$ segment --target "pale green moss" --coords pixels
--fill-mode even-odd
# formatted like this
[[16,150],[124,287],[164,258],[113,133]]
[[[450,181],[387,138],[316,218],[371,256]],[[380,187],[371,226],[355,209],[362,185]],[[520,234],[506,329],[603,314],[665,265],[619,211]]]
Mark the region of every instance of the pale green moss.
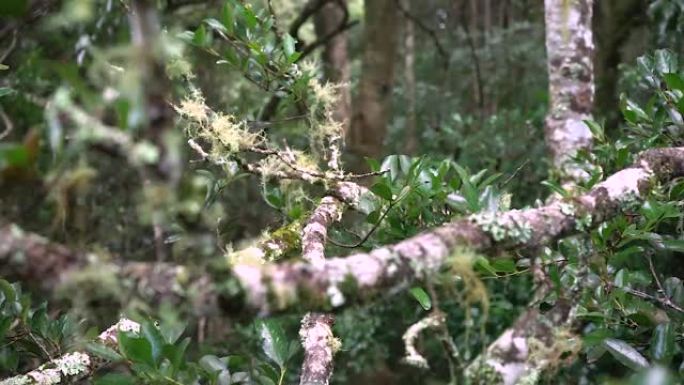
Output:
[[566,203],[561,203],[559,204],[561,213],[567,216],[574,216],[576,211],[574,206],[572,204]]
[[518,385],[536,385],[539,381],[541,372],[538,370],[532,370],[519,379],[516,383]]
[[500,373],[491,365],[487,361],[486,355],[477,358],[472,364],[468,366],[465,372],[465,383],[469,385],[488,384],[503,384],[503,379]]
[[576,230],[582,232],[590,228],[590,227],[592,223],[593,219],[591,214],[586,214],[576,218],[575,226]]

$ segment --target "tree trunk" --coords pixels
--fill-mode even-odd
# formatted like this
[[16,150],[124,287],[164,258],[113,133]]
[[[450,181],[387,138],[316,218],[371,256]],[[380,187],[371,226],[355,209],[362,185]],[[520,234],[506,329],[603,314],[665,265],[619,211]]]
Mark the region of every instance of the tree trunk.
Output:
[[[412,20],[405,18],[404,39],[404,78],[405,96],[407,108],[405,127],[405,153],[412,154],[416,152],[418,145],[418,141],[416,129],[417,122],[416,119],[416,89],[415,66],[415,28]],[[402,0],[403,6],[408,12],[411,12],[411,5],[409,0]]]
[[594,48],[591,25],[593,0],[545,0],[546,45],[549,80],[549,110],[546,120],[546,139],[552,158],[554,166],[560,174],[564,183],[581,180],[587,177],[587,173],[572,158],[580,150],[591,147],[591,132],[582,120],[591,119],[594,95],[594,79],[592,59]]
[[[348,37],[346,31],[337,35],[326,44],[321,55],[325,77],[329,82],[340,84],[339,93],[339,98],[334,115],[336,120],[344,123],[344,133],[348,132],[351,112],[350,73],[350,68],[348,54]],[[335,31],[344,20],[344,11],[340,8],[342,5],[346,6],[346,0],[338,2],[331,2],[322,7],[320,11],[315,15],[314,22],[316,33],[319,39]]]
[[354,102],[354,114],[349,139],[349,148],[358,155],[378,158],[382,155],[384,142],[390,117],[394,71],[398,15],[398,11],[393,0],[373,0],[364,2],[365,16],[364,44],[362,62],[362,73],[360,79],[358,94]]
[[595,63],[596,69],[596,100],[595,111],[600,112],[601,116],[606,118],[606,126],[608,130],[616,128],[620,116],[617,87],[619,73],[618,68],[619,64],[632,58],[622,58],[621,50],[630,36],[630,32],[647,22],[647,15],[648,3],[641,0],[622,0],[620,1],[600,1],[595,4],[595,15],[593,24],[596,32],[596,42],[597,46]]

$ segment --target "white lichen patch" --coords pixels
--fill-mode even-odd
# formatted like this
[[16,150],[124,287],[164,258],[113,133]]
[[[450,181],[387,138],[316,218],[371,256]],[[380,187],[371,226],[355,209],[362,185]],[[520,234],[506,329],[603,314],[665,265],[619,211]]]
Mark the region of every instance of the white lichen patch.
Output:
[[345,297],[344,295],[337,285],[330,285],[326,291],[326,295],[328,296],[331,306],[335,307],[339,307],[345,304]]
[[590,228],[591,224],[592,224],[593,218],[591,214],[586,214],[576,218],[575,227],[576,230],[582,232]]
[[126,318],[122,318],[117,324],[117,327],[119,331],[126,332],[139,333],[140,331],[140,327],[142,327],[138,323]]
[[574,216],[575,214],[575,207],[571,204],[563,202],[559,204],[559,208],[562,214],[566,215],[567,216]]
[[60,383],[61,379],[61,375],[59,370],[55,369],[38,369],[27,374],[27,376],[33,380],[35,384],[42,385],[47,385],[56,384]]
[[68,376],[74,376],[83,373],[87,371],[91,363],[90,358],[87,354],[82,353],[78,352],[67,354],[61,358],[53,361],[55,368],[59,370],[63,375]]
[[28,377],[24,375],[20,376],[13,377],[2,381],[0,381],[0,385],[24,385],[31,384],[32,380]]
[[469,216],[469,220],[477,225],[484,231],[489,234],[495,242],[510,241],[514,243],[524,243],[530,240],[532,236],[532,227],[526,220],[516,220],[513,215],[504,216],[499,213],[485,212]]

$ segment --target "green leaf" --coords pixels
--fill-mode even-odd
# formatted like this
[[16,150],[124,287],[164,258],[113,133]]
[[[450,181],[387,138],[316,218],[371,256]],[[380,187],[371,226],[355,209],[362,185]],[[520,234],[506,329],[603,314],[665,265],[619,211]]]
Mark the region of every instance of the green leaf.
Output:
[[584,345],[589,346],[594,346],[600,344],[602,344],[605,339],[611,336],[610,330],[605,328],[599,328],[591,331],[583,335],[582,338]]
[[208,36],[204,24],[201,24],[195,31],[192,40],[193,43],[199,46],[205,46],[208,40]]
[[377,209],[379,210],[374,210],[367,215],[366,219],[365,219],[367,223],[374,224],[374,225],[378,223],[380,219],[381,214],[381,210]]
[[505,274],[513,273],[517,270],[515,261],[512,259],[500,258],[502,259],[495,259],[490,263],[492,268],[499,273],[507,273]]
[[250,7],[240,7],[241,14],[244,19],[246,24],[249,29],[254,29],[258,23],[258,20],[255,14],[252,10],[250,5]]
[[14,89],[7,87],[0,87],[0,97],[6,96],[14,93],[15,91]]
[[289,59],[294,56],[292,55],[296,52],[295,49],[296,41],[291,35],[287,34],[286,33],[283,37],[282,46],[283,44],[283,51],[289,62]]
[[684,240],[678,239],[671,239],[667,240],[662,240],[660,244],[666,249],[669,250],[679,252],[683,252],[684,254]]
[[158,364],[160,360],[162,354],[162,350],[165,343],[163,338],[158,328],[150,321],[146,321],[142,323],[141,332],[142,337],[144,337],[150,345],[152,357],[155,363]]
[[655,69],[661,74],[672,73],[676,72],[678,67],[677,58],[671,51],[664,49],[660,49],[655,52]]
[[94,380],[94,385],[134,385],[139,382],[133,377],[129,375],[118,373],[109,373],[99,378]]
[[624,365],[632,369],[637,370],[643,369],[649,367],[650,365],[647,359],[633,347],[623,340],[609,338],[604,340],[603,344],[611,355]]
[[493,276],[497,276],[497,272],[496,271],[491,265],[488,259],[485,258],[481,256],[480,256],[478,257],[477,257],[474,264],[474,268],[476,268],[483,272],[488,273]]
[[207,371],[212,373],[227,370],[227,364],[223,360],[218,357],[214,355],[204,355],[199,361],[200,366]]
[[630,385],[673,385],[677,384],[673,375],[665,368],[658,366],[656,366],[637,374],[630,383]]
[[558,194],[562,197],[567,199],[570,195],[570,193],[568,192],[558,184],[554,182],[550,181],[542,181],[541,184],[547,187],[554,192]]
[[377,182],[379,183],[374,184],[370,189],[374,194],[382,198],[387,201],[392,201],[392,197],[393,195],[390,187],[386,184],[382,182]]
[[284,367],[288,356],[289,345],[284,333],[280,324],[273,320],[261,320],[257,323],[262,344],[262,348],[267,357],[277,364],[282,368]]
[[0,291],[2,295],[3,293],[4,298],[4,302],[9,303],[14,303],[17,299],[17,294],[15,288],[7,281],[3,279],[0,279]]
[[143,337],[130,336],[124,332],[119,332],[118,335],[119,349],[124,356],[135,363],[140,363],[149,365],[151,367],[155,367],[155,362],[153,358],[151,344]]
[[23,144],[19,143],[0,143],[0,166],[6,166],[25,167],[30,164],[30,157],[27,148]]
[[605,135],[604,130],[602,126],[596,122],[592,120],[584,120],[584,123],[587,125],[591,132],[593,137],[599,142],[604,142],[606,138],[605,139]]
[[432,306],[430,297],[425,291],[425,290],[420,287],[414,287],[410,289],[410,293],[418,302],[424,310],[430,310]]
[[620,97],[620,105],[623,115],[628,122],[635,124],[641,121],[648,121],[649,118],[645,111],[635,103],[623,94]]
[[221,21],[223,25],[229,33],[233,33],[234,27],[234,13],[231,7],[227,1],[223,7],[221,13]]
[[119,353],[109,347],[99,343],[91,342],[86,345],[87,351],[110,362],[117,362],[122,360],[123,358]]
[[228,32],[228,31],[224,24],[217,20],[212,18],[208,18],[203,21],[209,26],[209,27],[224,34]]
[[677,74],[675,73],[667,73],[663,75],[663,77],[668,87],[669,88],[673,90],[679,90],[684,92],[684,79]]
[[174,345],[170,344],[165,344],[162,349],[162,356],[169,360],[174,369],[179,369],[182,363],[185,352],[190,342],[190,338],[186,338],[178,344]]
[[651,356],[653,360],[667,365],[675,353],[675,331],[670,322],[667,322],[656,326],[653,332],[651,343]]

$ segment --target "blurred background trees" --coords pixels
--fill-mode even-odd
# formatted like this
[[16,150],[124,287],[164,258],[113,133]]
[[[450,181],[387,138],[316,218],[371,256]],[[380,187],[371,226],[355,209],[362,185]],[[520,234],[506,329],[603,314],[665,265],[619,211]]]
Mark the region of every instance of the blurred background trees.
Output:
[[[253,248],[275,251],[267,259],[285,263],[302,259],[301,233],[323,201],[355,208],[326,221],[325,255],[342,256],[395,243],[463,216],[541,205],[549,199],[571,199],[629,164],[642,149],[682,145],[684,4],[681,0],[546,0],[306,0],[4,0],[0,5],[0,272],[0,379],[37,368],[40,363],[84,347],[119,363],[95,374],[98,383],[297,383],[304,358],[297,333],[304,310],[281,312],[257,322],[227,262]],[[445,273],[336,310],[333,334],[342,341],[331,383],[406,384],[464,383],[466,368],[532,307],[549,309],[568,293],[560,289],[581,281],[588,289],[580,295],[582,350],[566,347],[543,367],[552,372],[535,380],[545,383],[668,383],[681,367],[682,250],[681,181],[663,182],[646,199],[603,225],[579,226],[584,235],[530,250],[516,250],[491,259],[478,255],[465,271],[454,261],[453,275],[478,278],[453,282]],[[417,344],[430,362],[430,372],[404,364],[403,333],[433,307],[448,315],[437,333],[424,333]],[[107,350],[87,344],[124,315],[143,325],[144,337],[132,335]],[[338,196],[346,180],[371,190],[352,204]],[[581,133],[574,146],[567,133],[552,134],[570,120]],[[147,345],[156,354],[146,367],[124,364],[145,362]],[[634,374],[658,362],[657,372]],[[376,173],[359,179],[351,174]],[[577,18],[581,28],[567,26]]]

